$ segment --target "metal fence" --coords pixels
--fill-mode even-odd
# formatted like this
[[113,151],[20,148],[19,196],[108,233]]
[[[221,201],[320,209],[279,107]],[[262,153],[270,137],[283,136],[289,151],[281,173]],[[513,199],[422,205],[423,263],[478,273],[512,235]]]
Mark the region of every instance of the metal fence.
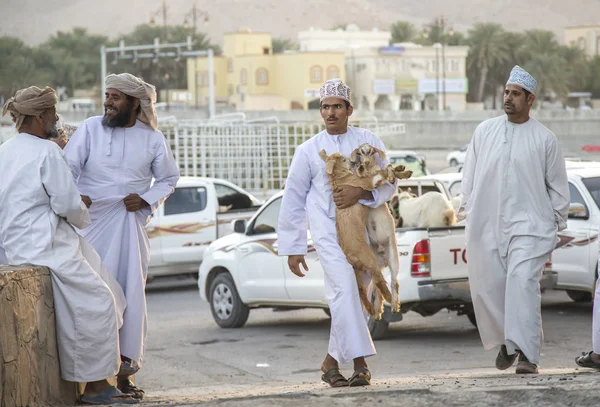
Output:
[[[254,193],[261,194],[265,197],[282,188],[296,147],[324,129],[323,123],[300,123],[286,124],[278,123],[274,119],[274,123],[251,121],[237,122],[231,121],[207,123],[179,122],[164,125],[161,129],[169,141],[182,175],[220,178],[228,180]],[[403,134],[405,130],[402,123],[380,125],[375,118],[352,123],[372,131],[379,136]]]

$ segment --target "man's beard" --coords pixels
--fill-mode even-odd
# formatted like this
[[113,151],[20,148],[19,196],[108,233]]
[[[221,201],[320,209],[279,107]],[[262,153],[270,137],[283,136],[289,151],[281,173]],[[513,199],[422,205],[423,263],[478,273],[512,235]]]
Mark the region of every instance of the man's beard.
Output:
[[129,123],[131,116],[133,108],[132,103],[128,102],[124,109],[119,111],[114,117],[110,118],[105,114],[102,120],[102,124],[103,126],[115,128],[116,127],[123,127]]
[[49,139],[59,137],[59,133],[57,127],[56,129],[56,124],[53,124],[49,122],[46,126],[45,131],[46,138]]

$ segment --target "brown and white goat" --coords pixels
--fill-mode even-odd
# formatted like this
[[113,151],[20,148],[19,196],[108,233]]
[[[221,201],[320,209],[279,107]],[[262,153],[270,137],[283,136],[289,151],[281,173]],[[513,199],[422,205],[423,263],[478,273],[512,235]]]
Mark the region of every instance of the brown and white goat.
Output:
[[[366,289],[362,283],[362,273],[370,274],[377,292],[388,301],[392,301],[392,296],[387,286],[386,281],[381,272],[381,268],[374,253],[367,242],[365,234],[368,208],[359,202],[350,207],[342,209],[336,208],[336,229],[340,246],[348,261],[353,267],[355,272],[360,300],[367,312],[374,317],[381,314],[375,312],[368,298]],[[324,149],[318,154],[326,163],[326,172],[329,176],[332,192],[343,186],[355,186],[367,190],[373,190],[386,181],[394,181],[389,171],[380,170],[371,176],[360,177],[351,170],[352,165],[348,159],[338,152],[328,156]]]
[[[399,256],[395,231],[395,221],[387,205],[382,205],[376,208],[369,208],[367,212],[367,232],[372,251],[376,256],[380,268],[388,267],[391,275],[391,289],[392,299],[390,303],[392,312],[400,312],[399,287],[398,277],[399,271]],[[375,154],[379,155],[380,159],[385,159],[385,152],[368,144],[363,144],[352,152],[351,161],[357,165],[356,171],[359,176],[368,178],[380,170],[376,160]],[[374,306],[377,316],[380,317],[384,310],[383,298],[376,291]],[[393,171],[397,179],[407,179],[412,175],[412,171],[405,171],[404,166],[397,166]],[[387,165],[388,172],[391,165]]]

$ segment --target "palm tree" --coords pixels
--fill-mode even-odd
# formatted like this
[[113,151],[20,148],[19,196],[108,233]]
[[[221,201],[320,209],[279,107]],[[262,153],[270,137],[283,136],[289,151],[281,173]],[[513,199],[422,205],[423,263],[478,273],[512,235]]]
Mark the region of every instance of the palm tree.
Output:
[[509,51],[508,46],[505,41],[505,32],[500,24],[492,23],[477,23],[469,30],[468,41],[470,46],[469,53],[467,57],[467,67],[472,75],[478,82],[475,100],[482,103],[484,96],[485,86],[490,69],[495,65],[502,64],[506,61],[509,55]]
[[391,37],[390,44],[396,43],[409,42],[413,40],[417,35],[417,31],[415,27],[412,23],[404,21],[398,21],[393,23],[390,29],[391,33]]
[[542,97],[553,90],[559,97],[566,97],[568,92],[568,82],[565,73],[567,70],[567,62],[558,54],[545,53],[533,55],[531,59],[527,61],[524,67],[537,81],[537,86],[536,93],[541,100],[537,108],[541,108],[543,101]]

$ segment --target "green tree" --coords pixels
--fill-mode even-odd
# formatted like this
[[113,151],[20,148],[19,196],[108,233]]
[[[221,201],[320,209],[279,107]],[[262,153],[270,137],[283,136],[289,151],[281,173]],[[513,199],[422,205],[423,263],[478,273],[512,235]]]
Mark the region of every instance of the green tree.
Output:
[[296,43],[291,40],[287,38],[273,38],[272,41],[272,50],[274,54],[277,54],[282,53],[287,50],[297,50],[300,48],[299,47]]
[[[150,58],[141,58],[135,61],[129,59],[125,60],[116,59],[112,61],[109,60],[108,69],[112,72],[129,72],[141,77],[156,86],[158,91],[162,89],[176,89],[187,88],[187,66],[185,58],[181,58],[178,62],[175,58],[160,58],[155,62]],[[191,37],[193,49],[200,50],[212,48],[217,55],[221,52],[218,46],[211,44],[206,34],[192,31],[194,29],[183,26],[155,26],[146,24],[136,26],[132,32],[111,43],[111,46],[118,46],[121,39],[127,45],[150,45],[154,43],[154,39],[158,38],[161,43],[183,43],[187,41],[187,36]]]
[[410,42],[418,35],[418,31],[412,23],[404,21],[398,21],[393,23],[390,29],[391,35],[390,45],[394,43]]
[[505,41],[505,32],[503,28],[500,24],[492,23],[477,23],[469,30],[468,37],[468,41],[470,46],[469,53],[467,57],[467,65],[469,77],[471,83],[476,83],[476,89],[474,99],[477,102],[482,102],[484,98],[485,86],[487,82],[490,69],[496,65],[505,63],[509,55],[509,51],[508,46]]
[[44,59],[37,65],[51,71],[57,86],[65,86],[69,95],[77,88],[88,88],[100,83],[101,58],[100,53],[101,46],[109,42],[106,36],[88,34],[86,28],[75,28],[70,32],[58,32],[39,47]]
[[38,53],[37,49],[26,46],[19,38],[5,36],[0,38],[0,70],[0,94],[6,99],[13,95],[19,89],[34,85],[41,87],[48,86],[54,86],[51,75],[46,71],[39,69],[36,60]]
[[587,64],[588,64],[588,70],[590,73],[588,83],[585,90],[591,92],[593,98],[600,98],[600,75],[597,74],[600,72],[600,56],[596,56],[589,60]]
[[552,54],[550,53],[534,54],[524,65],[524,68],[536,79],[537,83],[536,93],[538,97],[538,108],[541,108],[543,104],[543,96],[547,94],[553,90],[560,98],[566,98],[569,89],[567,80],[565,73],[567,70],[567,62],[558,53]]

